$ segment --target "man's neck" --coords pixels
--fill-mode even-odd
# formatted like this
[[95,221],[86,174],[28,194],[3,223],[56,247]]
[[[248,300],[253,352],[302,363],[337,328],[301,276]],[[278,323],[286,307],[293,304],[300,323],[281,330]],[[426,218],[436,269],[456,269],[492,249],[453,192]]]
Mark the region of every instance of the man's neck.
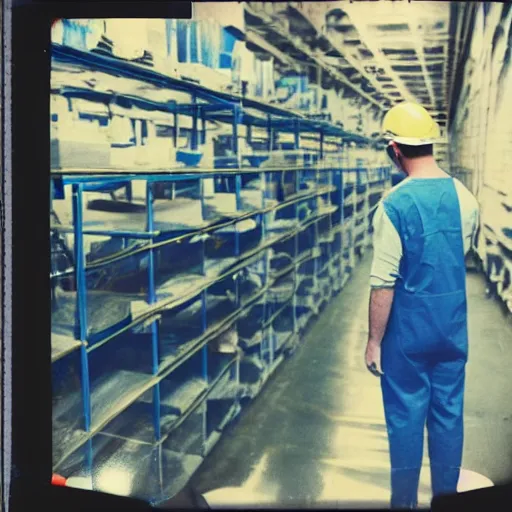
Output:
[[435,178],[450,177],[446,172],[439,168],[434,158],[430,157],[425,157],[408,161],[407,170],[408,177],[413,178]]

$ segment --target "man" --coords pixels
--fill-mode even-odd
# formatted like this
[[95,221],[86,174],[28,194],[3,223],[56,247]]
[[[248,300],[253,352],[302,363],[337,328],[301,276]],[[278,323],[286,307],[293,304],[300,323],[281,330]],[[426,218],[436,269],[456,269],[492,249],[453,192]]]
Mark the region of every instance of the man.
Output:
[[427,426],[433,495],[456,493],[462,457],[463,439],[463,399],[466,361],[468,356],[465,253],[470,249],[478,218],[478,204],[473,195],[460,183],[438,167],[433,156],[433,143],[439,136],[439,128],[426,110],[416,104],[402,103],[390,110],[384,120],[384,129],[391,137],[388,153],[394,162],[407,176],[379,204],[374,219],[374,259],[371,274],[371,293],[369,319],[369,336],[365,357],[368,370],[380,377],[390,449],[391,469],[391,508],[416,508],[420,470],[422,465],[424,430]]

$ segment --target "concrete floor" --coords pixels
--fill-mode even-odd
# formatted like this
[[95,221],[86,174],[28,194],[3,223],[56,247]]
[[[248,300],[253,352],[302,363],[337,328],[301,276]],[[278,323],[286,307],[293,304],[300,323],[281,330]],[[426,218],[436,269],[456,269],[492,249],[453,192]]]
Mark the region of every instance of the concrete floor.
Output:
[[[189,484],[202,493],[224,487],[241,487],[244,494],[261,496],[270,505],[284,507],[342,506],[346,502],[363,501],[386,507],[389,499],[389,472],[388,449],[379,382],[364,368],[363,355],[367,336],[368,282],[371,255],[367,254],[356,268],[355,274],[341,294],[330,303],[308,333],[303,344],[293,357],[282,365],[254,402],[246,408],[238,424],[226,433]],[[512,324],[503,316],[497,303],[485,298],[485,284],[481,275],[469,274],[468,278],[470,349],[467,378],[464,468],[483,474],[498,484],[511,476],[512,416],[510,369],[512,364]],[[425,463],[420,486],[420,505],[428,506],[430,502],[430,483],[425,442]]]

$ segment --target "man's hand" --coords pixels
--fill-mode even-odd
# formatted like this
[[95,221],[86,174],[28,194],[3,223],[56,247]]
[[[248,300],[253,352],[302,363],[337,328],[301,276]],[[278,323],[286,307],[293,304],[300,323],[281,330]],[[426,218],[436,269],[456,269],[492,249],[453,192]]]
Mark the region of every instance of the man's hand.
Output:
[[369,371],[375,376],[380,377],[383,373],[381,367],[381,347],[379,343],[369,340],[367,346],[365,355],[365,359],[366,365]]
[[384,338],[391,309],[394,295],[394,288],[373,288],[370,295],[369,318],[369,334],[365,357],[365,361],[368,369],[373,375],[378,376],[384,375],[381,368],[381,343]]

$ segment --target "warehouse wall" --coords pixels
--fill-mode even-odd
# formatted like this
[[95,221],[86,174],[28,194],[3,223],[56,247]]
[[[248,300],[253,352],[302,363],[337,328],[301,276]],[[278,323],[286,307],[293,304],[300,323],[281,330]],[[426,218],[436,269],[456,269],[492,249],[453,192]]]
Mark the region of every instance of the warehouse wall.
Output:
[[460,71],[462,75],[454,88],[454,115],[450,129],[450,156],[452,173],[463,181],[476,195],[481,205],[481,228],[477,243],[477,252],[492,287],[512,311],[512,290],[510,283],[512,260],[511,241],[512,213],[512,178],[510,168],[512,153],[512,75],[510,63],[512,48],[512,10],[510,5],[495,3],[466,4],[472,12],[466,12],[467,24],[466,56],[461,52]]

